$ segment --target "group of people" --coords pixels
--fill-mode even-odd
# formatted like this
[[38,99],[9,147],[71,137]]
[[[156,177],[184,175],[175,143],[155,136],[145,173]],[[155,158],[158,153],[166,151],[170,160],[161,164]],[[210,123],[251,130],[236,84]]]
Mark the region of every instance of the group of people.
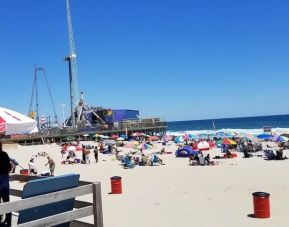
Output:
[[[28,164],[29,170],[28,168],[29,174],[30,175],[37,175],[38,173],[35,162],[35,157],[31,157],[31,158]],[[46,155],[44,156],[47,156],[47,163],[44,165],[47,166],[48,164],[49,170],[49,174],[50,176],[54,176],[55,167],[55,163],[53,159],[50,156]]]
[[142,153],[141,157],[135,156],[130,155],[130,154],[118,157],[117,157],[122,163],[125,169],[126,168],[132,168],[136,166],[136,165],[141,166],[149,166],[164,165],[163,160],[156,154],[146,155]]
[[203,154],[198,155],[200,154],[196,154],[192,156],[190,156],[189,160],[189,164],[194,165],[198,165],[202,166],[209,165],[214,165],[214,164],[213,160],[212,162],[210,156],[208,153],[205,157]]

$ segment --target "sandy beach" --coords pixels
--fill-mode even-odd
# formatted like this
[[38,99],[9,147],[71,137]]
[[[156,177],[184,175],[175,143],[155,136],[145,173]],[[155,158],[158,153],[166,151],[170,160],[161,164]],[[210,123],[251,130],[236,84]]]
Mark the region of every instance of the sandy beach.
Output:
[[[162,155],[165,165],[151,167],[149,166],[125,169],[112,156],[100,154],[97,165],[91,153],[91,164],[63,165],[59,146],[55,144],[50,145],[20,146],[5,149],[11,157],[17,159],[23,167],[27,167],[30,157],[42,151],[47,152],[56,162],[56,175],[71,173],[79,173],[82,181],[100,181],[102,185],[102,191],[104,222],[104,226],[109,227],[121,226],[128,227],[168,226],[173,227],[200,226],[205,227],[248,226],[289,226],[288,206],[289,198],[288,161],[266,161],[262,158],[257,156],[249,159],[243,159],[241,153],[237,158],[219,160],[219,165],[211,166],[190,166],[187,158],[176,158],[174,154],[177,146],[173,144],[166,146],[166,150],[174,153]],[[263,191],[271,193],[271,218],[262,220],[248,217],[253,211],[252,192]],[[109,195],[111,189],[110,180],[111,176],[122,176],[123,195]],[[48,169],[44,165],[48,159],[44,157],[37,157],[36,162],[38,173]],[[208,151],[212,156],[221,154],[220,148]],[[156,150],[161,150],[161,144],[155,143]],[[95,142],[85,142],[85,144],[95,145]],[[125,152],[130,149],[122,148]],[[20,187],[19,184],[11,186]],[[87,219],[88,221],[92,221],[91,217]],[[88,201],[89,198],[82,198]]]

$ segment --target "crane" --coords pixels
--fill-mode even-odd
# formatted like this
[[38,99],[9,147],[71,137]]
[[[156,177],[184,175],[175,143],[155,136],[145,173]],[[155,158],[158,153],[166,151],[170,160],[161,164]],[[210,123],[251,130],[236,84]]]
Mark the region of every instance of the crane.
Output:
[[77,106],[79,100],[78,83],[77,66],[75,45],[74,40],[73,30],[72,23],[70,5],[70,0],[66,0],[66,4],[67,24],[68,36],[69,50],[69,54],[71,66],[71,76],[72,74],[71,83],[71,99],[72,107],[71,107],[74,111]]

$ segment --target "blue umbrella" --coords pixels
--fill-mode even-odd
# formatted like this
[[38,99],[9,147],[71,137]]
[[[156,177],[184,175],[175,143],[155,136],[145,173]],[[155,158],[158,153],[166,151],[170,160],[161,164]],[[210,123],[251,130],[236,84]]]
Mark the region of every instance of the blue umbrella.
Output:
[[184,141],[183,137],[181,136],[178,137],[177,136],[174,142],[177,143],[183,143]]
[[261,134],[256,137],[259,139],[264,140],[268,140],[273,139],[273,136],[269,134]]
[[217,138],[224,138],[225,137],[225,133],[223,132],[218,132],[215,134]]
[[123,134],[119,136],[122,138],[127,139],[128,138],[127,135]]

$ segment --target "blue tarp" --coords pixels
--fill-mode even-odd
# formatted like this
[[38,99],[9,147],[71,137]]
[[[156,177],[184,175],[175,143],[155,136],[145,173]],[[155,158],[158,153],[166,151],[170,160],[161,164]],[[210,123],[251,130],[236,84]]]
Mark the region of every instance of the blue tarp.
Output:
[[175,154],[177,158],[178,157],[188,157],[198,154],[198,151],[193,150],[191,146],[186,146],[182,148],[177,150]]

